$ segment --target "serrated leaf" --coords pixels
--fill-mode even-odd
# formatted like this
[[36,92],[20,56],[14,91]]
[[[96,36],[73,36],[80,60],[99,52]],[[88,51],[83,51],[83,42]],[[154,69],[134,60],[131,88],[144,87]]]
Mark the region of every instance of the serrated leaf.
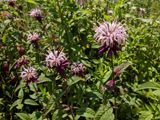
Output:
[[25,99],[24,104],[36,106],[40,104],[37,104],[34,100],[30,99]]
[[30,120],[30,118],[28,114],[26,113],[16,113],[17,116],[22,120]]

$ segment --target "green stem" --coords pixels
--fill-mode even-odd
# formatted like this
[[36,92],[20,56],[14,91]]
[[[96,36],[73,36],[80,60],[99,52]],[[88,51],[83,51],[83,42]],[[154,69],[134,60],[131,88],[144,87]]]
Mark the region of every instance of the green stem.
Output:
[[[117,112],[116,99],[116,91],[114,91],[114,102],[115,116],[115,120],[117,120]],[[114,80],[114,60],[112,55],[111,57],[111,61],[112,75],[112,80]]]

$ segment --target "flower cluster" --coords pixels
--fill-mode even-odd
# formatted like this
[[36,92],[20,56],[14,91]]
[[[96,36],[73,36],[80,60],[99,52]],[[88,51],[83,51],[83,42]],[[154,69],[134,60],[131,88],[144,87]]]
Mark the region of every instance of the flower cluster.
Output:
[[30,33],[28,36],[28,40],[32,43],[35,43],[39,41],[40,39],[40,37],[38,33],[32,32],[34,33]]
[[125,28],[119,23],[115,22],[111,23],[107,22],[104,22],[100,24],[95,30],[96,34],[95,33],[94,37],[96,40],[101,46],[99,52],[99,54],[101,54],[108,50],[108,52],[111,56],[114,52],[115,55],[117,51],[121,49],[122,46],[125,42],[127,36]]
[[107,81],[106,85],[107,85],[108,88],[114,88],[114,87],[116,83],[116,81],[114,79],[112,80]]
[[27,84],[31,82],[37,82],[38,80],[38,74],[35,68],[31,67],[27,68],[23,68],[23,71],[21,72],[21,76],[23,80],[25,80]]
[[85,70],[86,70],[85,66],[81,63],[80,62],[76,62],[71,65],[71,70],[74,75],[84,76]]
[[46,64],[49,68],[51,68],[55,67],[60,74],[63,74],[64,73],[64,69],[70,64],[67,58],[63,52],[61,51],[56,50],[52,52],[52,50],[51,52],[50,50],[46,56],[46,60],[45,58]]
[[41,9],[37,8],[36,8],[32,10],[31,9],[30,16],[34,18],[40,22],[41,22],[42,18],[42,13]]
[[24,56],[23,56],[19,58],[16,62],[15,68],[19,68],[23,65],[25,65],[29,63],[29,60]]

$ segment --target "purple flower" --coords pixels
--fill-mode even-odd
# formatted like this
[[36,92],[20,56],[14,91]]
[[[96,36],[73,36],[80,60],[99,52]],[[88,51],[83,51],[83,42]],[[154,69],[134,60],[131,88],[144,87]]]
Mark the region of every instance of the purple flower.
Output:
[[15,68],[19,68],[23,65],[25,65],[29,63],[29,60],[24,56],[23,56],[16,61],[16,65]]
[[76,3],[82,6],[83,6],[86,1],[87,0],[75,0]]
[[112,87],[113,89],[116,83],[116,81],[114,80],[109,80],[108,82],[107,80],[107,84],[106,82],[107,87],[112,89]]
[[86,68],[83,64],[79,62],[76,62],[71,65],[71,70],[74,75],[84,76],[84,71],[85,73]]
[[23,68],[23,71],[21,72],[21,76],[23,80],[25,80],[27,84],[31,82],[37,82],[38,80],[38,74],[35,68],[31,67],[27,68]]
[[125,28],[119,23],[115,22],[110,23],[108,22],[104,22],[100,24],[95,30],[96,34],[95,33],[94,37],[96,40],[101,46],[99,52],[101,54],[108,50],[109,54],[111,54],[111,55],[121,49],[122,45],[125,43],[127,35],[126,32]]
[[38,33],[32,32],[34,33],[31,33],[28,35],[28,39],[31,43],[35,43],[40,40],[40,37]]
[[50,68],[56,68],[59,73],[62,74],[63,74],[66,67],[70,64],[67,58],[63,52],[62,51],[58,51],[56,50],[52,52],[52,50],[51,52],[50,50],[46,56],[46,60],[45,58],[46,65]]
[[37,8],[36,8],[32,10],[31,9],[30,16],[34,18],[40,22],[41,22],[42,18],[42,14],[41,9]]

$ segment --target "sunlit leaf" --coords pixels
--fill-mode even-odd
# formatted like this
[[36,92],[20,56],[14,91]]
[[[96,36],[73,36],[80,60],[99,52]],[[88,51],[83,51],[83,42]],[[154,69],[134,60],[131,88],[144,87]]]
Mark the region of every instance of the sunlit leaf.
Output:
[[16,113],[17,116],[22,120],[31,120],[28,114],[26,113]]
[[140,84],[138,88],[135,89],[137,90],[150,89],[155,89],[160,90],[160,84],[153,82],[145,82],[147,83]]
[[106,72],[102,80],[103,84],[104,83],[109,79],[112,74],[112,70],[108,70],[110,71]]
[[36,106],[40,104],[37,104],[34,100],[30,99],[25,99],[24,102],[25,104],[30,105]]

